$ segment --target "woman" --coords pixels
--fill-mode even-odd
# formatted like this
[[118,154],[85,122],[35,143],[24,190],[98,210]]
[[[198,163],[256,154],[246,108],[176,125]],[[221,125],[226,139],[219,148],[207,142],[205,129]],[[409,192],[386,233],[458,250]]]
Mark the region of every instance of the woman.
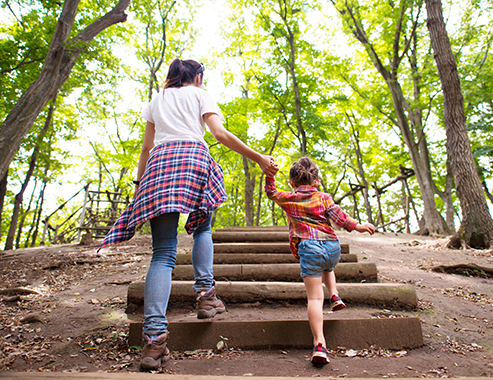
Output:
[[100,247],[130,239],[134,234],[137,225],[150,219],[152,237],[153,255],[146,278],[144,297],[144,323],[143,332],[144,346],[140,366],[142,370],[153,370],[159,368],[169,352],[166,346],[168,334],[166,312],[171,289],[172,271],[175,267],[178,223],[180,213],[189,213],[185,227],[187,232],[193,234],[192,261],[195,279],[194,287],[198,306],[198,318],[209,318],[226,310],[225,305],[216,295],[213,274],[213,249],[211,225],[212,212],[226,200],[222,170],[210,155],[204,137],[205,123],[218,142],[256,162],[266,175],[274,175],[276,166],[272,157],[263,155],[253,150],[222,126],[223,116],[215,101],[203,88],[204,65],[192,60],[181,60],[176,58],[171,63],[163,90],[151,101],[141,114],[147,122],[138,168],[134,199],[113,227]]

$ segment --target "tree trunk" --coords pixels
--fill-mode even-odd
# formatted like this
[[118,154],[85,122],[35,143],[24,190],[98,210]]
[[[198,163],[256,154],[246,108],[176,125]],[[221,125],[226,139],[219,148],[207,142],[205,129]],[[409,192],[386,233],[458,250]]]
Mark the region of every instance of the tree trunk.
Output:
[[17,229],[20,210],[23,200],[24,193],[29,183],[35,168],[38,155],[40,149],[40,145],[44,138],[50,126],[56,102],[56,94],[55,94],[43,127],[39,134],[38,139],[30,160],[29,167],[24,181],[19,192],[15,197],[14,208],[9,229],[5,246],[5,250],[12,250],[13,248],[14,237]]
[[429,159],[427,152],[427,145],[424,133],[421,137],[419,144],[415,143],[405,112],[404,104],[406,103],[401,87],[397,81],[397,78],[393,76],[387,80],[387,84],[391,92],[395,111],[398,119],[398,124],[402,134],[405,143],[408,148],[413,166],[420,190],[424,208],[423,212],[424,226],[428,233],[447,234],[450,232],[448,227],[445,221],[438,211],[436,205],[434,197],[434,183],[431,175],[431,171]]
[[258,226],[260,225],[260,218],[262,206],[262,199],[264,183],[264,174],[262,173],[260,177],[258,189],[258,200],[255,221],[255,225]]
[[[257,209],[256,214],[256,221],[255,225],[258,226],[260,225],[260,220],[262,204],[262,199],[264,184],[265,184],[264,179],[265,175],[262,173],[259,180],[258,197]],[[272,155],[278,140],[280,134],[281,128],[281,118],[278,118],[276,124],[276,131],[270,148],[267,154]],[[273,218],[273,225],[277,225],[274,223],[275,219],[275,214]]]
[[306,133],[303,126],[303,120],[301,108],[301,99],[299,86],[296,71],[296,55],[295,36],[292,29],[289,24],[287,7],[286,3],[282,4],[279,2],[280,7],[278,13],[282,20],[286,28],[286,31],[282,33],[289,45],[289,61],[287,58],[284,65],[291,78],[294,94],[294,100],[296,125],[298,133],[297,137],[300,143],[300,151],[302,155],[306,155],[307,151],[307,142]]
[[247,226],[253,226],[254,218],[254,201],[255,181],[256,179],[254,175],[252,179],[250,171],[250,163],[248,158],[242,156],[244,172],[245,174],[244,199],[245,205],[245,218]]
[[[43,180],[43,184],[38,198],[38,203],[36,216],[34,224],[34,230],[32,234],[31,245],[29,246],[33,247],[36,245],[36,241],[37,239],[39,228],[39,224],[41,220],[42,213],[44,200],[44,194],[48,181],[46,178]],[[28,247],[29,242],[30,241],[26,240],[26,247]],[[45,178],[47,174],[47,169],[45,172]]]
[[453,174],[450,168],[450,163],[448,159],[447,160],[446,168],[447,166],[446,177],[445,189],[446,190],[442,191],[435,186],[435,193],[438,194],[444,203],[446,211],[446,222],[449,227],[451,232],[455,232],[455,222],[454,222],[456,210],[453,202],[452,195],[454,188]]
[[4,202],[6,194],[8,181],[8,167],[7,170],[4,175],[1,181],[0,182],[0,239],[1,237],[2,215]]
[[359,131],[356,130],[353,124],[351,117],[346,112],[346,116],[351,126],[352,130],[352,134],[354,141],[354,145],[358,167],[358,172],[361,179],[361,183],[364,187],[362,191],[363,193],[364,202],[367,216],[367,221],[372,224],[374,224],[371,206],[369,200],[369,186],[367,182],[363,165],[363,157],[360,145],[359,135]]
[[[158,1],[157,7],[159,11],[161,19],[161,27],[162,35],[158,42],[158,48],[156,49],[154,45],[154,41],[153,37],[149,35],[150,25],[154,23],[153,16],[154,9],[151,6],[146,32],[146,46],[148,51],[156,50],[159,56],[146,56],[144,59],[149,69],[149,76],[148,99],[149,103],[152,99],[154,87],[158,93],[160,89],[159,85],[159,81],[156,75],[164,62],[167,45],[167,37],[166,28],[169,14],[176,3],[176,1],[172,2],[168,9],[163,8],[160,1]],[[152,48],[148,46],[152,44]]]
[[38,188],[38,181],[34,181],[34,188],[28,203],[27,208],[26,210],[22,212],[22,216],[19,223],[19,227],[17,229],[17,237],[15,240],[15,249],[21,248],[20,247],[21,241],[22,229],[24,228],[24,224],[28,215],[31,210],[31,207],[33,203],[34,197],[34,191],[35,193],[37,186]]
[[296,123],[298,131],[301,137],[301,143],[300,150],[302,155],[306,155],[307,151],[307,140],[305,131],[302,123],[301,104],[300,92],[295,69],[296,63],[296,52],[294,44],[294,36],[290,29],[288,29],[289,33],[290,56],[289,69],[292,81],[295,97],[295,101]]
[[36,191],[37,185],[37,181],[35,181],[34,188],[31,194],[27,209],[24,212],[21,208],[22,213],[17,230],[16,244],[15,245],[16,249],[20,248],[20,241],[22,233],[22,232],[26,219],[30,212],[34,198],[34,192]]
[[352,4],[345,2],[343,7],[337,8],[338,4],[335,0],[331,1],[346,22],[354,35],[364,46],[374,66],[385,81],[391,93],[394,110],[397,116],[397,120],[392,120],[400,129],[403,139],[408,149],[419,186],[424,207],[423,216],[425,229],[424,227],[421,232],[444,234],[450,233],[447,224],[436,208],[433,183],[427,148],[427,142],[420,123],[413,123],[416,129],[416,133],[410,128],[409,119],[415,121],[420,114],[411,108],[405,98],[398,80],[398,71],[403,57],[411,46],[418,22],[419,12],[413,21],[413,34],[406,40],[406,44],[399,53],[400,41],[405,14],[404,1],[400,13],[400,18],[394,36],[393,44],[394,48],[385,59],[390,59],[391,70],[387,69],[367,36],[362,22],[358,19],[357,11]]
[[462,216],[462,222],[456,238],[462,239],[471,247],[481,249],[489,248],[493,238],[493,221],[489,213],[481,183],[473,157],[467,132],[462,93],[456,62],[453,54],[443,18],[442,4],[440,0],[425,0],[428,15],[427,25],[444,96],[444,117],[447,139],[447,147],[451,169],[454,176],[458,197],[460,201]]
[[126,21],[127,16],[124,12],[131,0],[120,0],[116,6],[109,12],[89,25],[73,38],[69,38],[77,11],[79,0],[66,0],[55,30],[42,70],[37,78],[22,95],[10,112],[0,127],[0,169],[0,179],[4,176],[11,161],[17,151],[23,139],[47,103],[67,80],[79,56],[86,47],[98,34],[112,25]]

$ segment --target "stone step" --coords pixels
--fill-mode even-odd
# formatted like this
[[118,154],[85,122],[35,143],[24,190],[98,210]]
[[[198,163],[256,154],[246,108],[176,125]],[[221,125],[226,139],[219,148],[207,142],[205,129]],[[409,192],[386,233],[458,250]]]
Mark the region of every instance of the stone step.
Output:
[[[291,254],[250,254],[234,253],[218,254],[214,253],[214,264],[271,264],[294,263],[299,265],[299,261]],[[191,254],[177,254],[176,265],[191,265]],[[342,254],[341,256],[340,263],[356,263],[358,260],[356,254]]]
[[243,232],[256,231],[263,232],[282,231],[280,232],[288,231],[288,226],[240,226],[236,227],[225,227],[216,229],[215,231],[220,232]]
[[[301,282],[300,269],[299,263],[290,264],[224,264],[214,265],[214,276],[216,280],[237,281],[268,281]],[[377,269],[375,263],[339,263],[334,270],[338,283],[345,282],[377,282]],[[193,265],[177,265],[173,271],[173,280],[194,280]]]
[[[238,281],[232,282],[216,281],[217,294],[227,303],[237,303],[260,302],[268,300],[281,301],[297,301],[302,302],[306,300],[306,291],[303,283],[295,282],[270,282]],[[418,304],[417,296],[414,287],[405,284],[391,283],[365,283],[361,284],[339,283],[338,288],[339,294],[345,303],[369,305],[375,305],[387,308],[417,309]],[[170,302],[188,302],[194,299],[195,295],[192,288],[194,281],[173,281]],[[143,306],[144,288],[144,282],[137,282],[129,284],[127,295],[128,306],[134,308]],[[330,296],[324,286],[325,298]]]
[[[168,343],[169,350],[178,351],[215,348],[218,342],[226,337],[228,346],[244,349],[305,348],[312,348],[312,336],[308,320],[257,320],[231,321],[197,320],[193,322],[170,322],[168,328],[170,332]],[[383,349],[399,350],[420,347],[424,345],[421,326],[419,318],[413,317],[403,317],[399,318],[324,319],[324,332],[327,348],[332,349],[339,347],[345,347],[358,350],[368,348],[373,345]],[[142,345],[142,323],[135,322],[130,324],[129,337],[129,346]]]
[[[287,253],[292,254],[287,240],[284,242],[273,242],[267,243],[263,242],[257,242],[243,243],[239,242],[217,243],[214,244],[214,250],[215,254],[218,253]],[[349,254],[350,252],[349,244],[344,244],[344,242],[341,246],[341,254]]]
[[271,242],[285,242],[289,241],[289,234],[287,230],[285,231],[269,231],[265,232],[259,231],[215,231],[212,233],[213,241],[216,242]]

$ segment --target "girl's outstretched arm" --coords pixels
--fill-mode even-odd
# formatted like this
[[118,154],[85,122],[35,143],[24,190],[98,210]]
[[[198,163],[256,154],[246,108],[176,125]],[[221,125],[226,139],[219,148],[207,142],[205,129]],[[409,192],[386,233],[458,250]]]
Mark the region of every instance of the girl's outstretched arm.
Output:
[[367,232],[371,235],[373,235],[375,231],[375,228],[373,224],[369,223],[364,223],[366,224],[358,224],[356,225],[355,230],[361,233]]

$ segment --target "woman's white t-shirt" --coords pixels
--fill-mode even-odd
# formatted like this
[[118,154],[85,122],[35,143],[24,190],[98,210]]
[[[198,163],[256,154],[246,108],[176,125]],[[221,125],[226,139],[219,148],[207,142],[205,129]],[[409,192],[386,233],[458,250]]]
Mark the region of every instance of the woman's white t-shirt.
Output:
[[224,118],[217,104],[212,97],[204,90],[195,86],[191,85],[178,88],[169,88],[162,90],[154,96],[152,100],[143,111],[141,115],[144,119],[155,125],[155,130],[154,145],[156,146],[165,142],[178,141],[198,141],[202,142],[207,146],[204,138],[205,128],[205,121],[203,115],[207,113],[215,113],[223,120]]

